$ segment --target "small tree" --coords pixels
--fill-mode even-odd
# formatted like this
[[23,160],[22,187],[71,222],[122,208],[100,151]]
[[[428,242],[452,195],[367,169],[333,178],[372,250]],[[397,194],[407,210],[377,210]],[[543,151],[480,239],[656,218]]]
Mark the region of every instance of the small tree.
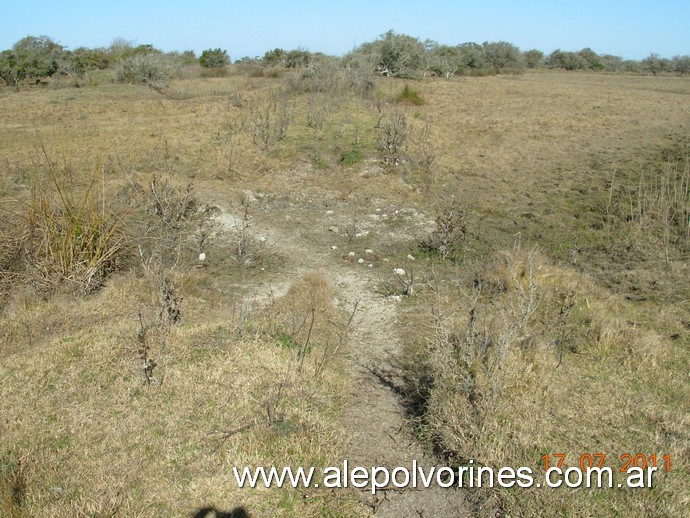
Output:
[[486,65],[486,57],[484,53],[484,48],[479,44],[472,42],[467,42],[457,46],[461,61],[462,67],[470,69],[483,69]]
[[655,76],[660,72],[668,70],[669,66],[669,60],[661,57],[655,53],[651,53],[647,58],[643,59],[641,63],[643,70],[650,72]]
[[60,60],[64,52],[63,47],[46,36],[27,36],[14,44],[12,50],[7,50],[0,54],[0,75],[8,85],[16,85],[26,78],[34,78],[52,76],[58,69]]
[[619,56],[606,54],[600,56],[600,61],[602,65],[604,70],[608,71],[617,72],[621,71],[623,68],[623,59]]
[[226,50],[217,48],[215,49],[210,49],[204,50],[199,58],[200,65],[205,68],[216,68],[226,66],[231,62]]
[[561,68],[567,70],[581,70],[588,67],[587,61],[577,53],[571,52],[567,52],[557,49],[548,56],[545,61],[548,68]]
[[280,48],[276,48],[266,52],[262,59],[263,63],[268,66],[285,66],[286,62],[286,51]]
[[192,50],[186,50],[181,53],[181,58],[182,64],[186,65],[190,65],[196,63],[197,59],[195,52]]
[[462,62],[460,53],[457,47],[445,45],[432,44],[428,45],[427,56],[427,69],[435,73],[448,79],[452,78],[462,67]]
[[544,62],[544,55],[542,51],[535,49],[531,49],[523,53],[524,58],[527,68],[534,69],[543,67]]
[[122,60],[118,65],[116,71],[116,77],[119,82],[134,84],[144,84],[156,89],[164,88],[173,74],[174,68],[169,58],[161,54],[142,54],[132,56]]
[[504,41],[498,42],[484,42],[483,45],[485,57],[491,68],[497,71],[509,69],[519,69],[525,66],[522,54],[516,46]]
[[7,85],[12,86],[16,85],[22,81],[26,76],[23,70],[21,70],[17,65],[17,56],[10,50],[4,50],[0,55],[0,77],[5,81]]
[[589,48],[584,48],[577,53],[579,57],[583,59],[586,64],[586,68],[593,70],[603,70],[603,65],[601,59],[598,54]]
[[390,77],[411,77],[419,70],[424,69],[425,53],[424,45],[417,39],[407,35],[397,34],[391,30],[379,37],[376,41],[363,44],[351,54],[370,64],[378,75]]
[[673,58],[671,63],[674,71],[678,72],[682,76],[690,73],[690,55],[684,55],[682,56],[676,56]]
[[285,55],[285,66],[288,68],[307,68],[312,60],[312,56],[308,51],[301,49],[293,49],[295,50],[288,51]]

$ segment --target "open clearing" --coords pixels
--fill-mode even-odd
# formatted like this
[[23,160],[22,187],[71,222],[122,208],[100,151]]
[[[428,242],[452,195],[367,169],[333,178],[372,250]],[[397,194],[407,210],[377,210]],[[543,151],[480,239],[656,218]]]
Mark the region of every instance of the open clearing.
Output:
[[[81,88],[0,90],[0,190],[5,216],[0,228],[3,290],[0,331],[0,516],[189,516],[206,507],[255,516],[468,516],[502,511],[512,515],[680,515],[687,511],[690,479],[690,225],[689,168],[690,81],[686,78],[550,72],[443,80],[379,80],[370,96],[310,90],[298,74],[251,78],[235,67],[232,77],[176,81],[163,91],[105,83]],[[345,460],[366,466],[452,465],[527,466],[543,474],[543,455],[566,454],[567,466],[578,466],[582,455],[601,453],[616,471],[626,454],[672,459],[651,489],[384,490],[375,496],[355,489],[239,489],[232,474],[232,466],[339,466]],[[62,277],[47,263],[48,237],[62,234],[67,207],[93,207],[112,227],[118,255],[105,276]],[[406,84],[420,93],[422,106],[395,102]],[[395,132],[405,133],[393,154]]]

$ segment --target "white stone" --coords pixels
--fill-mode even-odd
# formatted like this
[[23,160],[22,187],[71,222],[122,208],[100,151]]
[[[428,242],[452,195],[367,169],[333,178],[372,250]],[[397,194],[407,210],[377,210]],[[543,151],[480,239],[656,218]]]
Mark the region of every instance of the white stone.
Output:
[[331,248],[332,250],[336,250],[338,249],[337,245],[332,245]]
[[198,258],[200,262],[201,261],[204,261],[206,258],[206,254],[202,252],[203,253],[200,253]]
[[355,255],[355,253],[353,252],[349,252],[348,255],[350,257],[354,257]]
[[363,264],[364,263],[364,259],[363,258],[359,258],[358,261],[359,264]]
[[367,254],[373,254],[373,250],[371,249],[366,249],[365,252]]
[[408,254],[407,257],[408,260],[415,261],[415,258],[410,254]]
[[326,215],[333,215],[334,213],[334,211],[332,210],[327,210],[326,213]]
[[394,273],[400,276],[404,276],[406,273],[404,269],[400,268],[396,268],[392,271],[394,271]]

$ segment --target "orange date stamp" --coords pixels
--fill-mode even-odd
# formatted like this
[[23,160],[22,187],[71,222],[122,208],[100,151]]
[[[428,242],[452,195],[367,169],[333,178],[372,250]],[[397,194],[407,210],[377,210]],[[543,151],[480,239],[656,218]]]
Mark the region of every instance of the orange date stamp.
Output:
[[[659,455],[638,453],[634,454],[628,453],[623,453],[618,457],[619,463],[618,470],[622,473],[627,473],[632,468],[638,468],[645,470],[648,468],[655,468],[670,472],[672,463],[670,454]],[[588,469],[596,468],[600,469],[605,467],[608,456],[603,453],[584,453],[574,460],[579,462],[579,469],[584,472]],[[567,455],[563,453],[543,454],[541,457],[546,471],[553,467],[560,469],[566,464]]]

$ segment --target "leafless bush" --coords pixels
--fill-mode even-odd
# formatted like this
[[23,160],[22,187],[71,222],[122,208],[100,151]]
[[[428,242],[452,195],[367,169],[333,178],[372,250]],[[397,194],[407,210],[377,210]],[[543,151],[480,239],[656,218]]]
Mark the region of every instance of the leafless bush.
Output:
[[406,117],[400,113],[392,113],[387,120],[379,130],[378,145],[383,163],[390,168],[397,167],[403,160],[403,154],[405,150],[408,135]]
[[323,130],[327,114],[327,111],[322,100],[316,96],[313,95],[309,97],[307,104],[308,109],[307,116],[307,126],[315,131],[315,135]]
[[285,138],[288,129],[294,118],[294,107],[285,94],[281,94],[274,92],[269,97],[267,104],[261,108],[254,107],[251,112],[248,127],[253,143],[258,146],[263,150],[268,150],[271,146]]
[[158,89],[166,87],[174,72],[175,68],[173,63],[166,56],[159,54],[144,54],[130,57],[123,60],[118,64],[115,73],[118,82],[134,84],[144,84],[153,88]]
[[432,165],[436,159],[436,150],[433,144],[433,140],[431,134],[431,128],[429,124],[426,124],[419,129],[411,128],[409,133],[408,156],[412,166],[427,174],[431,172]]
[[455,200],[451,205],[441,212],[436,216],[436,228],[429,238],[423,241],[420,245],[423,250],[439,255],[444,260],[454,258],[464,251],[465,246],[468,234],[467,211]]
[[[415,365],[410,367],[415,373],[411,394],[423,399],[418,403],[423,406],[427,421],[439,430],[442,446],[452,453],[484,461],[487,453],[483,445],[493,431],[494,414],[503,403],[504,390],[514,373],[513,357],[518,351],[537,343],[532,326],[535,314],[543,299],[545,291],[537,282],[538,259],[536,250],[524,251],[517,248],[514,252],[501,255],[493,270],[510,289],[501,293],[484,294],[484,284],[480,280],[458,300],[450,295],[447,289],[432,280],[429,284],[434,299],[430,314],[430,332],[423,344],[424,352],[414,358]],[[454,417],[448,421],[451,412]]]
[[236,226],[236,236],[234,245],[233,258],[243,272],[250,263],[252,258],[252,251],[253,241],[250,230],[250,221],[249,212],[250,204],[248,199],[244,198],[241,201],[243,209],[243,214],[241,222]]
[[183,188],[174,184],[170,177],[162,177],[153,174],[146,187],[134,183],[131,190],[138,205],[143,205],[144,210],[140,218],[132,222],[132,233],[135,239],[140,262],[145,272],[157,274],[176,267],[180,257],[184,232],[189,229],[189,222],[196,213],[197,203],[192,183]]

